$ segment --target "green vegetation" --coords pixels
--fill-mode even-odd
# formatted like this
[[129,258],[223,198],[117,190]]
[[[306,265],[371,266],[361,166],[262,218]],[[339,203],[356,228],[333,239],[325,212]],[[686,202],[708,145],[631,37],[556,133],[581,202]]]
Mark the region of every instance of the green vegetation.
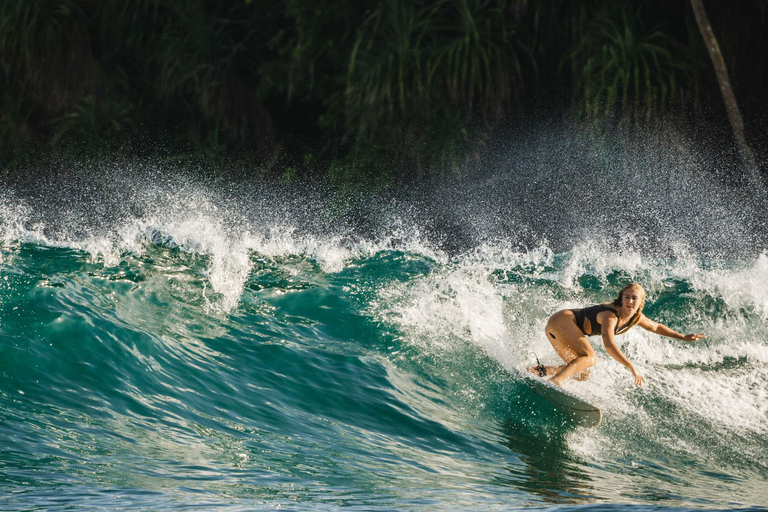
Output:
[[[308,175],[325,177],[346,188],[371,189],[419,179],[437,179],[472,162],[490,139],[524,119],[544,115],[581,120],[605,119],[634,124],[712,116],[718,123],[725,119],[717,85],[688,2],[559,0],[346,0],[269,2],[264,0],[8,0],[0,4],[0,166],[7,172],[23,172],[41,158],[72,159],[113,156],[144,156],[215,166],[235,161],[255,173],[273,175],[287,184]],[[768,108],[765,53],[768,9],[762,0],[729,5],[706,3],[739,96],[747,106],[745,122],[757,124]]]
[[580,39],[568,57],[575,82],[576,106],[583,109],[588,116],[598,116],[606,112],[622,117],[640,115],[650,117],[656,112],[674,109],[676,102],[683,103],[686,89],[678,85],[688,79],[695,83],[695,68],[683,45],[664,32],[659,25],[646,30],[638,8],[626,1],[605,3],[596,13],[595,17],[586,24]]

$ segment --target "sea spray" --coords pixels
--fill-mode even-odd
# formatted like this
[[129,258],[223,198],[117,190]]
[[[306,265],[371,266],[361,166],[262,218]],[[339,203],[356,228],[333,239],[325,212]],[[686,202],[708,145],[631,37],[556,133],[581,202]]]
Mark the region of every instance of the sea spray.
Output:
[[[762,215],[742,200],[745,192],[701,174],[708,160],[687,148],[648,142],[654,157],[581,136],[554,132],[512,143],[496,156],[503,168],[394,199],[380,196],[356,207],[353,217],[337,211],[322,191],[291,192],[274,185],[181,176],[155,165],[111,168],[96,176],[71,169],[4,188],[0,205],[0,435],[3,442],[0,505],[4,510],[137,507],[171,511],[180,508],[430,510],[572,505],[620,508],[631,502],[642,509],[743,507],[765,504],[768,470],[763,455],[768,444],[766,304],[762,292],[768,258],[757,226]],[[681,332],[707,332],[708,339],[688,344],[635,328],[618,338],[622,349],[647,377],[646,387],[633,388],[629,373],[593,339],[599,361],[588,382],[567,381],[566,387],[602,406],[605,421],[597,430],[574,429],[514,375],[539,357],[548,364],[559,362],[542,332],[548,316],[560,309],[608,301],[630,280],[648,289],[647,315]]]

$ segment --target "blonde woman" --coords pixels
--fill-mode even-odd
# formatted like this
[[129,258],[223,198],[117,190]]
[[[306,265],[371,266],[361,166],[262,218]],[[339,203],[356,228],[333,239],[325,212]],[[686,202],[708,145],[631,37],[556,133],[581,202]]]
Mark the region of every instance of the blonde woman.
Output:
[[595,353],[587,337],[601,334],[606,351],[615,359],[631,371],[636,386],[643,385],[645,379],[618,347],[614,337],[636,325],[660,335],[679,339],[689,342],[705,338],[705,334],[691,334],[683,335],[662,324],[652,321],[642,313],[645,303],[646,293],[640,285],[632,283],[623,288],[612,303],[604,303],[581,309],[572,309],[559,311],[550,317],[545,329],[546,336],[557,353],[566,363],[560,366],[546,367],[540,364],[528,370],[541,376],[552,375],[550,382],[560,386],[565,379],[572,377],[578,380],[586,380],[589,376],[589,368],[595,365],[597,361]]

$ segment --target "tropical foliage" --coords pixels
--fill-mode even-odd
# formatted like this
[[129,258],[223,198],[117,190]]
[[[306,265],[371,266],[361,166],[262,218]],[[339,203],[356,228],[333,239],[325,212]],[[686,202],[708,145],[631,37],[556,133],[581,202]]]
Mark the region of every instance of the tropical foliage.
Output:
[[359,30],[350,55],[345,92],[344,111],[347,133],[362,143],[385,139],[395,152],[416,163],[416,169],[431,168],[444,169],[447,163],[455,160],[469,141],[468,131],[477,127],[489,128],[501,121],[512,97],[521,92],[523,81],[521,60],[532,52],[518,33],[517,19],[509,10],[511,3],[486,0],[455,0],[421,1],[385,0],[368,12]]
[[445,107],[461,113],[468,121],[478,114],[486,120],[498,121],[511,97],[523,89],[521,54],[529,56],[532,52],[521,36],[514,16],[509,13],[508,2],[492,2],[488,0],[439,0],[435,2],[416,2],[400,0],[385,0],[372,10],[363,23],[350,55],[346,94],[350,128],[361,134],[369,133],[387,119],[398,115],[404,118],[420,107],[426,116]]
[[568,57],[576,83],[577,106],[590,116],[597,116],[605,112],[621,116],[646,115],[672,107],[673,102],[683,100],[685,79],[695,70],[690,58],[685,52],[681,43],[663,31],[661,25],[645,29],[639,8],[625,1],[607,3],[598,10],[595,17],[587,23],[579,40]]
[[[571,0],[377,0],[285,0],[278,2],[259,0],[7,0],[0,3],[0,166],[25,166],[41,155],[163,154],[167,158],[213,161],[236,157],[250,163],[249,168],[292,178],[303,173],[326,174],[344,183],[362,180],[380,185],[420,177],[434,177],[466,165],[492,136],[539,112],[642,123],[660,116],[679,117],[681,113],[718,111],[718,91],[690,10],[686,2]],[[764,114],[768,75],[764,59],[768,18],[765,2],[755,0],[728,6],[707,2],[738,91],[754,109],[753,120]]]

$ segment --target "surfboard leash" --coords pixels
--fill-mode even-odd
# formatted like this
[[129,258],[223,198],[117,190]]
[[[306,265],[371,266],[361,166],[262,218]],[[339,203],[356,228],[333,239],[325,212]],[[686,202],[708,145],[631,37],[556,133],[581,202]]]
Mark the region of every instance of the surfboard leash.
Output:
[[545,366],[541,364],[535,352],[531,352],[534,356],[536,360],[537,364],[534,369],[537,371],[539,377],[543,377],[542,378],[547,376],[547,371]]

